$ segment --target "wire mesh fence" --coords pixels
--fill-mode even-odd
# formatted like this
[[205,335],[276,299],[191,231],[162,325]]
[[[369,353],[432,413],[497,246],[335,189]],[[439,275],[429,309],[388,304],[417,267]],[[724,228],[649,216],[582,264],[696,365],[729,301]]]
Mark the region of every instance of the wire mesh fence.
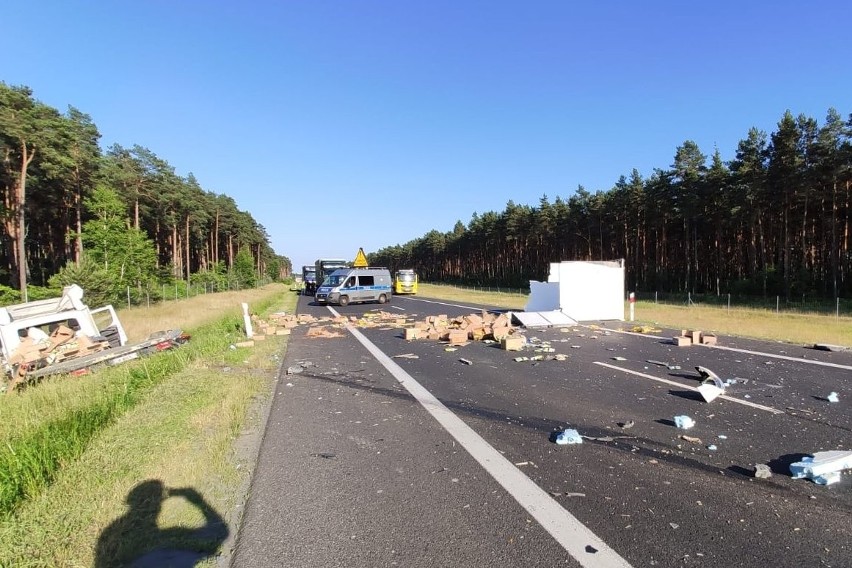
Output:
[[636,292],[636,300],[652,302],[661,304],[689,306],[708,306],[726,309],[741,308],[770,311],[781,313],[822,314],[820,315],[852,316],[852,299],[837,298],[829,299],[804,295],[798,298],[786,298],[780,295],[770,296],[752,296],[729,294],[707,294],[656,292]]

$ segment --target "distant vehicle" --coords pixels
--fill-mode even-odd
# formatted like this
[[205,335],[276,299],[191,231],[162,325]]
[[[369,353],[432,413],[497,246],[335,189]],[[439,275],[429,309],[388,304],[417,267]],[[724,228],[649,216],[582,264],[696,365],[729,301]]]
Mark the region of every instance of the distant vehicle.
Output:
[[303,293],[305,295],[312,296],[315,294],[317,285],[316,270],[315,266],[306,266],[308,265],[302,267]]
[[396,272],[394,283],[394,294],[416,294],[418,290],[418,277],[413,269],[401,269]]
[[382,304],[390,301],[392,293],[391,274],[387,268],[375,267],[365,268],[348,268],[336,270],[318,287],[315,299],[318,303],[330,303],[345,306],[350,303],[375,301]]
[[342,259],[319,259],[315,261],[315,271],[316,285],[318,286],[336,270],[343,268],[350,268],[350,264],[349,261]]

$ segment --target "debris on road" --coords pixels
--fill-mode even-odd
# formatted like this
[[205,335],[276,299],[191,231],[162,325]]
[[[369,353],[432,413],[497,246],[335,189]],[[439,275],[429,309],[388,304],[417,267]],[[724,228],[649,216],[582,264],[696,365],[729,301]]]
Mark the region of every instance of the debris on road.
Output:
[[703,443],[701,439],[700,438],[686,435],[680,435],[679,438],[685,441],[695,444],[701,444]]
[[813,345],[813,349],[834,352],[841,352],[852,351],[852,348],[844,346],[828,344],[820,343]]
[[628,420],[628,421],[618,423],[618,426],[623,429],[628,429],[632,428],[635,424],[636,423],[632,420]]
[[707,403],[711,402],[716,398],[724,393],[724,383],[718,379],[708,379],[696,388]]
[[706,345],[716,345],[718,340],[717,336],[715,334],[705,333],[699,330],[691,330],[683,329],[680,336],[672,337],[672,343],[681,347],[701,344]]
[[790,471],[793,479],[808,478],[820,485],[829,485],[840,481],[840,471],[852,469],[852,451],[842,451],[836,450],[817,452],[797,462],[790,464]]
[[771,478],[772,474],[771,470],[769,466],[764,464],[756,464],[754,467],[754,477],[760,479],[767,479]]
[[652,364],[665,367],[669,370],[680,370],[681,366],[676,364],[672,364],[661,361],[653,360],[646,360],[646,362]]
[[612,360],[619,361],[624,361],[628,360],[624,357],[620,356],[619,356],[612,357]]
[[300,365],[296,365],[294,366],[288,367],[287,371],[287,375],[298,374],[304,372],[305,368]]
[[470,365],[474,364],[469,360],[464,358],[460,358],[459,361],[464,364],[466,365]]
[[674,421],[675,425],[678,429],[688,429],[692,428],[695,424],[694,420],[688,416],[683,415],[679,415],[674,417]]
[[827,397],[826,401],[833,403],[839,402],[838,392],[831,392]]
[[413,353],[406,353],[402,354],[394,355],[393,358],[415,359],[419,359],[419,356]]
[[582,444],[582,438],[576,429],[566,429],[558,434],[555,440],[556,444],[562,445],[577,444]]
[[647,325],[642,325],[640,326],[634,326],[630,328],[630,331],[634,333],[640,333],[644,334],[653,333],[659,333],[663,330]]

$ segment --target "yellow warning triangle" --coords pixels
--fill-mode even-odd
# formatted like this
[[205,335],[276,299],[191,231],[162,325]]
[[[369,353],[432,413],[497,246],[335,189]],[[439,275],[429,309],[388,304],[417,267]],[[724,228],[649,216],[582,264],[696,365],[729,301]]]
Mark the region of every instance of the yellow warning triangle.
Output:
[[368,263],[366,255],[363,250],[363,248],[359,248],[358,252],[353,263],[353,267],[358,268],[363,268],[368,267]]

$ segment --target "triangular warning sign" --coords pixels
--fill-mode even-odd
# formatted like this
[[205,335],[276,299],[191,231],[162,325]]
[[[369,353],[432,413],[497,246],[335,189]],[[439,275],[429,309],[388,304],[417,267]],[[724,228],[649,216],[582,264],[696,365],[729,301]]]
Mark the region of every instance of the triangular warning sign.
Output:
[[363,250],[363,248],[359,248],[359,250],[353,263],[353,267],[358,268],[363,268],[368,267],[368,263],[366,255]]

